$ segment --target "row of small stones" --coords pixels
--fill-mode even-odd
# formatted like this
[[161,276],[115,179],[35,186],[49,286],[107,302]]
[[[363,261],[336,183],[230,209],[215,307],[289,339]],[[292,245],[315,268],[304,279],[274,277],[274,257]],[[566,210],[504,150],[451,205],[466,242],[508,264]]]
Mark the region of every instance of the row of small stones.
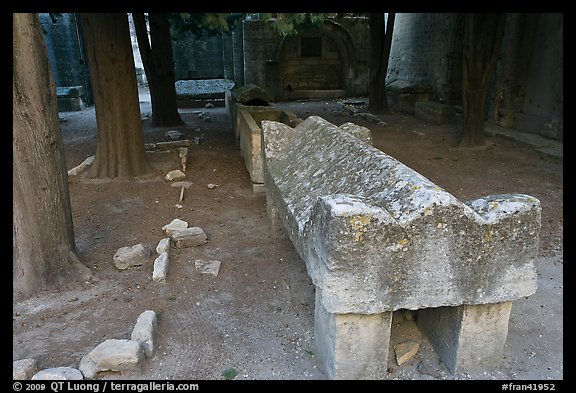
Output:
[[[144,359],[152,356],[154,349],[154,340],[158,320],[156,312],[147,310],[139,315],[131,335],[131,339],[108,339],[98,345],[89,353],[82,358],[78,369],[70,367],[47,368],[36,373],[37,365],[36,359],[24,359],[13,361],[13,380],[82,380],[86,378],[95,378],[98,372],[109,371],[124,373],[139,373]],[[188,228],[188,224],[184,221],[176,219],[169,224],[163,227],[163,231],[170,237],[162,239],[157,245],[156,250],[159,255],[155,260],[152,278],[154,282],[165,282],[168,264],[168,256],[171,240],[177,248],[197,246],[207,242],[207,238],[203,230],[197,227]],[[113,259],[117,268],[122,269],[143,264],[149,255],[142,243],[131,247],[123,247],[116,252]]]

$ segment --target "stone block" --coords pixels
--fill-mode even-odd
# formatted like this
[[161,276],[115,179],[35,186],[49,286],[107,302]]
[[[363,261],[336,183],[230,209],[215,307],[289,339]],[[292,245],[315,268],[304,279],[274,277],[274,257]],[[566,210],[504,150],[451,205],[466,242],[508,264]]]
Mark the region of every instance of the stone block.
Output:
[[234,102],[252,106],[257,105],[267,105],[274,99],[271,95],[259,86],[252,84],[245,84],[247,85],[238,88],[232,89],[231,92],[232,98]]
[[162,229],[164,233],[168,236],[172,235],[173,231],[178,230],[182,230],[188,228],[188,223],[185,221],[178,219],[173,219],[170,223],[163,226]]
[[186,229],[174,230],[172,233],[171,238],[176,248],[186,248],[198,246],[207,243],[208,239],[205,233],[201,228],[197,227],[191,227]]
[[81,96],[84,95],[84,90],[83,86],[67,86],[63,87],[57,87],[56,90],[57,102],[57,106],[58,112],[64,112],[79,111],[83,109],[84,105]]
[[375,314],[336,314],[328,312],[323,305],[321,290],[316,286],[315,314],[314,327],[317,351],[324,365],[324,368],[331,379],[384,379],[387,375],[389,344],[392,319],[392,312],[387,312]]
[[[165,253],[169,253],[170,247],[170,238],[164,238],[160,240],[156,248],[156,252],[159,254]],[[186,228],[188,224],[186,222]]]
[[122,247],[118,249],[113,257],[113,261],[117,269],[123,270],[130,267],[142,265],[146,263],[150,255],[151,251],[148,247],[143,244],[139,244],[132,246]]
[[140,314],[133,329],[131,336],[131,340],[140,342],[146,356],[147,357],[152,357],[154,350],[154,341],[156,333],[157,323],[157,313],[151,310],[147,310]]
[[28,380],[35,374],[36,370],[37,363],[35,359],[20,359],[22,360],[13,361],[13,380]]
[[508,332],[508,324],[511,311],[512,301],[494,304],[466,305],[451,307],[427,308],[418,311],[418,326],[428,338],[443,361],[452,373],[459,371],[493,370],[500,364],[502,357]]
[[169,261],[168,252],[163,252],[155,259],[154,264],[152,278],[153,282],[165,282],[166,280],[168,268]]
[[31,379],[34,380],[82,380],[84,379],[83,375],[79,369],[68,367],[56,367],[42,370],[36,373]]
[[145,357],[144,351],[139,341],[114,339],[108,339],[98,345],[90,352],[81,359],[79,368],[85,378],[94,378],[98,372],[109,371],[118,372],[124,375],[133,375],[140,374],[142,370],[142,364]]

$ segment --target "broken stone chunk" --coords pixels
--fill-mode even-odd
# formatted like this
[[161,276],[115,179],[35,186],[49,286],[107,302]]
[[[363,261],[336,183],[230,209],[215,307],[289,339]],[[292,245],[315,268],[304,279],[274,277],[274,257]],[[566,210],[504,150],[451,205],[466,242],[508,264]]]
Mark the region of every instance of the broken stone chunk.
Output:
[[168,253],[170,248],[170,238],[162,238],[164,239],[160,240],[156,248],[156,252],[159,254],[166,253]]
[[37,363],[35,359],[28,358],[30,359],[24,359],[13,361],[13,380],[27,380],[31,378],[35,372]]
[[145,356],[143,347],[139,341],[122,339],[108,339],[98,345],[89,353],[81,359],[79,369],[86,378],[94,378],[98,372],[109,371],[124,373],[141,373],[142,362]]
[[211,274],[215,276],[217,276],[221,265],[221,261],[216,260],[210,261],[195,260],[195,267],[200,273],[207,274]]
[[172,231],[171,237],[173,241],[176,248],[185,248],[198,246],[207,243],[207,236],[201,228],[197,227],[192,227],[184,229],[176,230]]
[[419,348],[419,343],[415,342],[405,342],[407,343],[402,343],[395,346],[394,347],[396,358],[397,363],[399,366],[403,364],[412,358],[417,352]]
[[155,259],[154,264],[153,274],[152,278],[154,282],[165,282],[166,280],[168,265],[169,260],[167,252],[163,252]]
[[157,314],[151,310],[147,310],[140,314],[135,325],[131,335],[131,340],[140,342],[147,358],[153,356],[154,346],[154,341],[157,324]]
[[31,379],[34,380],[83,380],[84,378],[80,370],[74,368],[68,367],[56,367],[42,370],[35,374]]
[[180,230],[188,228],[188,223],[185,221],[178,219],[174,219],[172,222],[164,226],[163,226],[162,230],[166,233],[167,236],[171,236],[173,231],[176,230]]
[[180,132],[175,130],[170,130],[172,131],[167,131],[166,134],[170,139],[175,140],[179,139],[184,135]]
[[137,266],[142,265],[146,263],[149,256],[150,256],[151,250],[147,247],[141,243],[133,246],[122,247],[116,251],[113,258],[113,262],[118,269],[123,270],[133,266]]
[[185,179],[186,175],[180,170],[172,170],[165,175],[165,180],[168,181],[176,181]]

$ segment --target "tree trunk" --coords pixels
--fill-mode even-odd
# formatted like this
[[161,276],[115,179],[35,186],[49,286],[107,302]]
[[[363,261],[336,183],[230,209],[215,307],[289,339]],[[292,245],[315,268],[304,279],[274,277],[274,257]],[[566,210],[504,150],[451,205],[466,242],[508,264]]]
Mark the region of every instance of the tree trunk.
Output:
[[389,56],[391,48],[395,16],[395,13],[388,13],[387,25],[385,22],[384,13],[369,13],[370,44],[371,52],[369,74],[370,74],[369,97],[369,108],[372,113],[377,114],[384,114],[389,112],[386,96],[386,89],[385,82],[389,60]]
[[41,26],[36,14],[13,13],[13,297],[19,299],[54,286],[64,288],[78,279],[84,280],[90,277],[90,270],[80,263],[75,254],[75,243],[65,160],[56,102],[56,88],[50,69]]
[[506,14],[466,14],[464,24],[463,75],[463,110],[464,114],[463,135],[459,146],[466,147],[482,146],[485,142],[484,129],[486,117],[486,102],[492,77],[494,73],[500,50],[505,23]]
[[133,17],[139,49],[148,81],[151,99],[152,113],[152,125],[159,127],[168,127],[185,125],[177,109],[177,100],[175,84],[175,76],[172,47],[168,14],[154,13],[149,14],[151,45],[148,39],[145,17],[143,13],[134,13]]
[[92,14],[80,14],[85,36],[90,72],[94,93],[94,98],[98,135],[95,161],[90,169],[90,176],[100,178],[131,178],[148,173],[150,168],[145,157],[143,131],[140,110],[135,69],[129,32],[128,17],[126,13],[96,13]]

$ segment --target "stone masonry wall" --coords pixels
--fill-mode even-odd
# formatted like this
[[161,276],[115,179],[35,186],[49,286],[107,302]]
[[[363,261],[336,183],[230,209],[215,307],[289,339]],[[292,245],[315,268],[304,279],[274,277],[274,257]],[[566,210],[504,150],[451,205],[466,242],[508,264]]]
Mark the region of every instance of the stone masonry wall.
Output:
[[72,86],[83,86],[84,82],[82,74],[82,68],[80,60],[78,41],[76,29],[76,22],[72,13],[63,13],[54,17],[54,22],[48,13],[38,13],[40,22],[45,33],[44,38],[46,43],[50,65],[55,82],[57,87]]
[[448,94],[449,70],[454,39],[453,34],[456,28],[457,13],[396,13],[393,37],[388,69],[387,82],[391,82],[396,79],[407,80],[414,83],[420,83],[428,85],[432,88],[432,99],[436,100],[445,98]]
[[185,33],[181,38],[173,39],[173,50],[176,80],[195,79],[219,79],[224,78],[225,71],[224,67],[223,38],[220,34],[197,37],[190,33]]

